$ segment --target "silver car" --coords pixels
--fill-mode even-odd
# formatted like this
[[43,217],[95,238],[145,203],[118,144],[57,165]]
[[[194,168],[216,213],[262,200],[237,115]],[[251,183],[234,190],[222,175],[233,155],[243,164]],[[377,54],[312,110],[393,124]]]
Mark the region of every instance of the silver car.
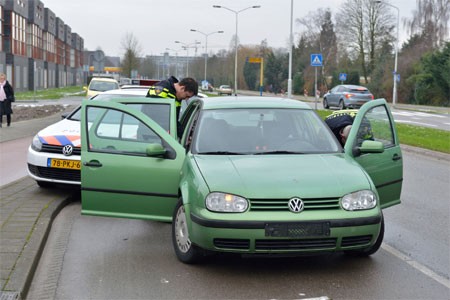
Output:
[[340,109],[353,108],[359,108],[365,103],[374,99],[373,95],[366,87],[355,85],[338,85],[325,94],[323,98],[323,106],[327,109],[332,106]]

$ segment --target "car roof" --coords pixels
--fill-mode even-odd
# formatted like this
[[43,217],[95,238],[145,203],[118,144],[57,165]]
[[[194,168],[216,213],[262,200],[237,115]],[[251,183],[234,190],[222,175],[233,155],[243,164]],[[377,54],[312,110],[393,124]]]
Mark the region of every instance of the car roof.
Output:
[[212,109],[235,108],[291,108],[313,110],[310,106],[303,102],[296,100],[288,99],[280,97],[271,97],[249,96],[230,96],[226,97],[218,97],[200,98],[195,101],[203,101],[203,109]]
[[118,81],[113,78],[101,77],[94,77],[91,79],[91,83],[93,81],[97,81],[112,82],[116,82]]
[[138,85],[123,85],[122,84],[121,89],[146,89],[148,90],[150,86]]
[[100,93],[100,94],[104,94],[125,95],[146,95],[148,91],[148,88],[135,88],[131,89],[117,89],[105,91]]

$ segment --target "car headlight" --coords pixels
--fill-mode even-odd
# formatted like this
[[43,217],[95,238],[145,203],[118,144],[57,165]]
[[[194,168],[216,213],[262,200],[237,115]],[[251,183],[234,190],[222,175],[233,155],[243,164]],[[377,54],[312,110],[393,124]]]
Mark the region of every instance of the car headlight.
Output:
[[243,212],[247,210],[248,206],[248,200],[242,197],[230,194],[222,193],[218,192],[214,192],[209,194],[206,198],[206,207],[210,210],[216,212]]
[[347,211],[362,210],[370,209],[375,207],[377,203],[377,199],[376,194],[369,190],[362,190],[356,192],[345,195],[342,199],[341,202],[342,207]]
[[42,144],[38,136],[39,135],[35,135],[32,141],[31,148],[36,151],[38,151],[38,152],[42,150]]

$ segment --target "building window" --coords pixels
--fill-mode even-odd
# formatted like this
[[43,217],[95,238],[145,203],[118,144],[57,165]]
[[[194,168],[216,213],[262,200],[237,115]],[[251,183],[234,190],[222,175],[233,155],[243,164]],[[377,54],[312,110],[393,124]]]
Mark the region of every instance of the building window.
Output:
[[21,55],[25,56],[26,52],[26,19],[21,16],[13,12],[11,14],[12,39],[11,42],[11,53]]

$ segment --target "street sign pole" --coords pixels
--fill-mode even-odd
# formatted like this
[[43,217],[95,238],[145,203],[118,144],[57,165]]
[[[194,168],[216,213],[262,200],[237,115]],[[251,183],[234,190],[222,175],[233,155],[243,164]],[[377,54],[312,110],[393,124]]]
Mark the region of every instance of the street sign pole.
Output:
[[318,78],[317,71],[317,67],[322,67],[323,65],[323,63],[322,54],[311,54],[310,59],[311,57],[311,66],[314,67],[315,67],[315,83],[314,88],[315,106],[315,110],[317,110],[318,95],[317,92],[317,76]]
[[315,67],[315,110],[317,110],[317,101],[318,103],[317,94],[317,68],[319,67]]

